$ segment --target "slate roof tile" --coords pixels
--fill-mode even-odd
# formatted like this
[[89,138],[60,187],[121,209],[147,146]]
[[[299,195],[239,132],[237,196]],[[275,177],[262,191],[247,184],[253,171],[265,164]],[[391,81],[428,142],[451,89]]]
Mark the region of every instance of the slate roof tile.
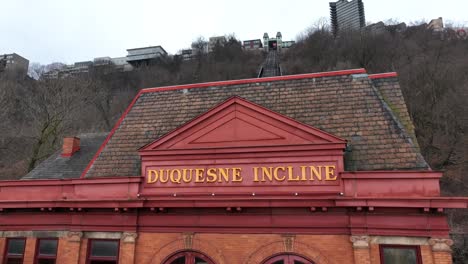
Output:
[[212,86],[194,89],[165,90],[164,88],[147,90],[140,94],[135,103],[87,172],[86,177],[109,176],[131,176],[140,174],[140,160],[137,150],[147,144],[182,125],[233,96],[238,96],[269,109],[348,140],[350,147],[345,160],[346,170],[428,169],[428,165],[423,159],[413,138],[414,131],[398,82],[397,78],[370,79],[366,77],[355,78],[352,74],[329,77],[315,77],[292,80],[279,80],[255,83]]
[[80,139],[80,150],[72,155],[71,157],[61,157],[61,150],[57,151],[48,158],[42,162],[21,179],[56,179],[79,178],[82,172],[89,163],[101,144],[102,144],[108,133],[89,133],[77,135]]

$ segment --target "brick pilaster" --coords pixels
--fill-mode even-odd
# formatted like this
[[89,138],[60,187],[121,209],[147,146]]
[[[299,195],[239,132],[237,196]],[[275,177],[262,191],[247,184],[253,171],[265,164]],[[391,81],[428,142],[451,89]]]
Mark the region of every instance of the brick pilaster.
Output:
[[135,246],[137,237],[137,233],[128,232],[124,232],[121,239],[120,244],[119,263],[122,264],[134,264],[135,262]]
[[451,239],[445,238],[431,238],[429,241],[430,246],[431,244],[433,254],[434,264],[452,264],[452,255],[451,246],[453,245],[453,241]]
[[0,260],[3,260],[4,259],[6,244],[5,246],[6,242],[6,238],[4,237],[0,237]]
[[353,243],[354,263],[365,264],[370,264],[370,254],[369,243],[370,239],[369,236],[351,236],[349,240]]
[[26,264],[33,264],[34,261],[35,249],[36,238],[30,237],[29,236],[26,240],[23,263]]
[[57,263],[78,264],[80,259],[81,245],[83,234],[82,232],[68,232],[67,236],[59,238],[57,258]]
[[369,236],[352,236],[351,235],[350,240],[353,244],[354,262],[356,264],[370,264],[371,262],[370,255],[370,251],[369,244],[370,240]]

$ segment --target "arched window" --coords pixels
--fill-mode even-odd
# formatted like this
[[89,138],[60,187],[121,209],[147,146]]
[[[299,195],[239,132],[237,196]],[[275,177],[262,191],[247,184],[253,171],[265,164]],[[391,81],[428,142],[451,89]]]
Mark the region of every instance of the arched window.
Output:
[[204,255],[198,252],[192,251],[184,251],[175,254],[171,256],[165,261],[162,263],[167,264],[215,264],[211,259]]
[[267,260],[262,263],[264,264],[314,264],[313,262],[302,257],[295,255],[285,254],[281,254],[283,255],[279,255],[272,257],[268,258]]

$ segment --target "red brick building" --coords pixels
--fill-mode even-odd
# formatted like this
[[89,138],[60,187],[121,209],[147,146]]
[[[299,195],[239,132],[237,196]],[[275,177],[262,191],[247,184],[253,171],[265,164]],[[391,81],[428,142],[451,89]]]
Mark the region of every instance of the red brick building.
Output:
[[4,263],[78,263],[209,264],[392,263],[413,263],[434,264],[451,263],[449,229],[444,208],[467,208],[467,198],[440,197],[439,179],[443,174],[431,170],[421,155],[415,138],[414,131],[395,73],[368,75],[364,69],[143,89],[135,98],[109,134],[88,134],[64,140],[63,150],[52,156],[19,181],[0,182],[0,253]]

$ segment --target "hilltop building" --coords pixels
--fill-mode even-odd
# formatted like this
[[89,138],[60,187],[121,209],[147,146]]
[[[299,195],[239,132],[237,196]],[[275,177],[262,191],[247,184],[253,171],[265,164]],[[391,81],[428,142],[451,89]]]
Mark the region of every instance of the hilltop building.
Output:
[[89,134],[64,139],[63,148],[39,165],[21,180],[0,182],[0,255],[5,263],[79,263],[136,264],[328,264],[335,263],[358,264],[451,264],[449,228],[445,208],[468,208],[468,197],[441,197],[439,183],[442,172],[432,171],[421,154],[415,136],[414,129],[403,98],[396,73],[368,75],[364,69],[349,70],[141,89],[109,134]]
[[255,39],[253,40],[247,40],[243,41],[243,48],[246,50],[259,50],[263,48],[262,41],[261,39]]
[[332,31],[335,36],[341,31],[352,30],[359,30],[365,26],[365,20],[364,5],[362,0],[353,0],[348,2],[348,0],[341,0],[329,3],[330,7],[331,21]]
[[11,53],[13,54],[8,54],[0,55],[0,72],[4,70],[9,71],[18,71],[25,74],[27,73],[29,65],[29,60],[15,53]]
[[181,50],[179,55],[183,57],[181,58],[185,61],[191,60],[193,57],[194,53],[192,49],[185,49]]
[[427,29],[430,29],[435,32],[443,32],[444,30],[444,26],[443,19],[444,18],[440,17],[436,19],[432,19],[427,25]]
[[383,22],[382,21],[366,26],[365,29],[366,31],[375,34],[382,34],[386,32],[402,32],[406,31],[407,28],[406,23],[403,22],[398,24],[392,25],[387,25]]
[[265,51],[277,50],[279,53],[282,49],[289,48],[294,44],[295,44],[295,41],[283,41],[281,32],[277,32],[276,37],[274,38],[270,38],[268,34],[269,33],[264,33],[263,38],[263,46]]
[[75,62],[74,64],[66,65],[62,67],[58,67],[44,73],[41,77],[45,79],[54,79],[71,77],[89,73],[93,69],[104,69],[108,72],[115,71],[130,71],[134,68],[127,61],[127,57],[114,58],[106,57],[100,57],[92,59],[94,61],[89,61]]
[[95,58],[91,61],[76,62],[72,64],[68,65],[63,65],[63,67],[56,67],[42,75],[41,78],[48,79],[52,79],[65,78],[89,73],[91,69],[104,69],[108,72],[117,71],[122,72],[129,71],[133,70],[133,66],[128,62],[128,57],[120,57],[112,58],[107,56],[105,57],[99,57]]
[[440,18],[433,19],[428,23],[426,24],[426,28],[430,30],[436,35],[440,35],[441,39],[456,39],[467,40],[468,38],[468,28],[464,27],[445,27],[443,21],[443,17],[438,17]]
[[112,58],[107,56],[95,58],[91,61],[76,62],[72,64],[61,67],[55,68],[43,74],[41,77],[45,79],[52,79],[63,78],[89,73],[91,69],[99,69],[104,70],[107,72],[118,71],[122,72],[131,71],[136,67],[149,64],[162,57],[167,56],[167,52],[160,46],[152,46],[148,47],[127,49],[128,54],[124,57],[120,57]]
[[167,52],[160,46],[151,46],[149,47],[127,49],[128,54],[127,57],[127,62],[133,66],[137,66],[145,64],[149,64],[153,61],[157,59],[162,57],[167,56]]

